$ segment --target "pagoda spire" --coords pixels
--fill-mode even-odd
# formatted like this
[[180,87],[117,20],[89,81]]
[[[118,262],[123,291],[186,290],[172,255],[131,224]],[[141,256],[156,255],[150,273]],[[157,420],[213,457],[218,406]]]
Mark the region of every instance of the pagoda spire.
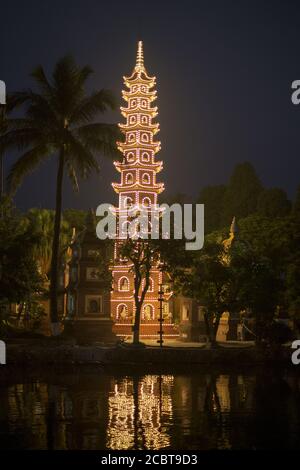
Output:
[[148,76],[144,66],[143,42],[139,40],[137,51],[136,64],[130,77],[123,77],[127,89],[122,92],[126,105],[121,107],[121,112],[126,122],[118,124],[125,138],[117,144],[124,157],[122,161],[114,162],[116,168],[121,174],[121,181],[113,184],[113,188],[119,195],[119,210],[125,209],[130,202],[133,207],[145,204],[149,207],[156,207],[157,197],[164,189],[163,182],[156,182],[156,175],[162,170],[162,162],[156,160],[155,155],[160,151],[160,142],[155,137],[159,130],[159,123],[154,121],[157,114],[157,107],[152,104],[156,98],[155,82],[155,77]]
[[137,53],[136,64],[135,69],[144,69],[144,60],[143,47],[143,43],[142,41],[138,41],[138,46]]
[[237,237],[239,230],[236,219],[236,217],[234,216],[231,223],[230,230],[230,235],[232,238]]

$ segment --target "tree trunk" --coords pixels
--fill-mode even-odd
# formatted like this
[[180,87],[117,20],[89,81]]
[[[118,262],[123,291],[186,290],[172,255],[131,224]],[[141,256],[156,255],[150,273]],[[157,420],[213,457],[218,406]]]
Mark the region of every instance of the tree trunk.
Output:
[[213,326],[214,341],[215,340],[216,342],[216,339],[220,323],[221,317],[222,317],[222,313],[217,313],[219,314],[216,314],[215,322]]
[[141,306],[140,302],[136,302],[136,308],[134,324],[133,329],[133,344],[139,344],[140,334],[140,324]]
[[[140,323],[141,311],[144,301],[147,292],[149,288],[149,279],[150,271],[146,273],[146,280],[144,288],[141,295],[141,296],[140,300],[137,294],[137,297],[135,294],[135,308],[136,306],[135,320],[133,328],[133,344],[138,344],[140,343],[139,338],[140,340]],[[141,278],[139,275],[140,282],[137,281],[135,287],[135,292],[140,292]]]
[[50,314],[52,334],[55,336],[59,335],[59,329],[58,306],[57,298],[58,282],[58,273],[59,251],[60,230],[61,224],[62,202],[62,191],[64,171],[64,150],[62,149],[59,156],[56,187],[56,200],[55,215],[52,248],[52,252],[50,276]]
[[206,329],[207,339],[208,337],[208,342],[211,343],[211,328],[209,315],[208,313],[204,313],[204,320]]
[[205,323],[208,339],[208,347],[213,348],[217,347],[216,337],[219,324],[219,318],[216,318],[216,322],[214,324],[210,316],[207,312],[204,316]]

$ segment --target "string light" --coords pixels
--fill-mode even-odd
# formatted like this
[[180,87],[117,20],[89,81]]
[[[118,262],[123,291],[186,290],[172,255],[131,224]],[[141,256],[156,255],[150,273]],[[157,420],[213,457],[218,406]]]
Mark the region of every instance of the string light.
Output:
[[[129,206],[136,208],[143,207],[149,208],[149,213],[157,208],[157,197],[164,189],[164,184],[156,181],[156,176],[163,168],[163,161],[155,161],[155,156],[161,148],[161,143],[155,140],[155,136],[159,131],[159,124],[152,120],[158,115],[157,106],[152,106],[157,97],[157,92],[153,88],[156,82],[156,77],[149,76],[145,68],[144,62],[143,45],[140,40],[137,51],[136,64],[131,75],[123,78],[127,90],[122,92],[123,98],[127,105],[120,108],[122,114],[126,122],[118,125],[124,135],[124,142],[117,142],[117,146],[123,155],[123,161],[114,162],[115,169],[121,174],[120,183],[112,183],[112,187],[119,196],[119,203],[115,210],[119,217],[126,217],[126,213]],[[135,305],[133,297],[134,291],[134,273],[132,269],[132,263],[120,260],[118,247],[122,241],[116,240],[114,250],[114,265],[112,269],[113,283],[114,287],[111,298],[112,314],[115,320],[119,320],[119,306],[126,306],[128,319],[133,317],[135,313]],[[148,306],[152,309],[151,317],[152,321],[158,318],[159,314],[158,289],[162,281],[162,272],[154,265],[151,271],[151,289],[146,293],[144,309]],[[130,290],[123,292],[121,284],[125,274]],[[125,326],[125,322],[119,325]]]

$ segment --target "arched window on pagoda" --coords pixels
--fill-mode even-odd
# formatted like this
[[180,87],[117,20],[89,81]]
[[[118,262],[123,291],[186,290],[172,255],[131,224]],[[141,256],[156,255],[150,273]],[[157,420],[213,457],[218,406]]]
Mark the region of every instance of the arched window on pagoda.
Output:
[[129,123],[133,125],[136,123],[136,117],[133,115],[129,117]]
[[150,175],[148,173],[144,173],[142,177],[142,183],[145,184],[150,184]]
[[126,156],[127,157],[127,161],[130,162],[134,161],[135,156],[134,152],[128,152]]
[[136,99],[132,99],[134,100],[131,100],[130,104],[130,108],[136,108],[137,104],[137,103]]
[[145,142],[149,142],[149,137],[148,133],[142,133],[141,138],[142,141]]
[[144,124],[148,124],[148,120],[147,116],[143,115],[141,118],[141,123]]
[[133,133],[129,133],[128,136],[128,142],[134,142],[135,138],[135,134]]
[[149,162],[150,160],[150,155],[149,153],[144,151],[142,154],[142,161],[145,162]]
[[148,292],[154,292],[154,282],[152,278],[149,278],[149,287]]
[[147,101],[143,99],[142,101],[141,99],[141,106],[142,108],[146,108],[147,106]]
[[119,279],[118,288],[119,291],[124,291],[128,292],[129,290],[129,280],[128,278],[124,276]]
[[151,199],[148,197],[144,197],[142,200],[142,205],[146,207],[152,206],[151,205]]
[[147,93],[147,87],[144,85],[141,86],[141,91],[145,93],[146,91]]
[[127,197],[124,197],[123,202],[123,208],[129,208],[131,207],[133,203],[133,199],[129,196],[125,196]]
[[133,174],[131,173],[127,173],[125,179],[125,183],[131,185],[133,184]]
[[152,305],[150,304],[145,304],[143,308],[143,315],[142,315],[144,320],[153,320],[154,318],[154,310]]
[[124,320],[128,318],[128,308],[126,304],[119,304],[117,307],[116,315],[116,319],[119,320]]
[[120,236],[123,237],[127,237],[128,235],[130,222],[128,220],[124,220],[126,221],[123,221],[120,227]]

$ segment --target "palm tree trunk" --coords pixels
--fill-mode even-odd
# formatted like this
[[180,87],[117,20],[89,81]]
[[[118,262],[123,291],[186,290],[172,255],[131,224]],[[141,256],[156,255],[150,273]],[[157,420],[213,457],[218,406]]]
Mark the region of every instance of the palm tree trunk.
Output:
[[62,149],[59,156],[59,161],[58,165],[56,189],[56,200],[55,215],[52,248],[52,252],[50,276],[50,314],[52,333],[55,336],[59,334],[58,302],[57,301],[58,279],[59,246],[61,220],[62,206],[62,191],[64,171],[64,149]]

